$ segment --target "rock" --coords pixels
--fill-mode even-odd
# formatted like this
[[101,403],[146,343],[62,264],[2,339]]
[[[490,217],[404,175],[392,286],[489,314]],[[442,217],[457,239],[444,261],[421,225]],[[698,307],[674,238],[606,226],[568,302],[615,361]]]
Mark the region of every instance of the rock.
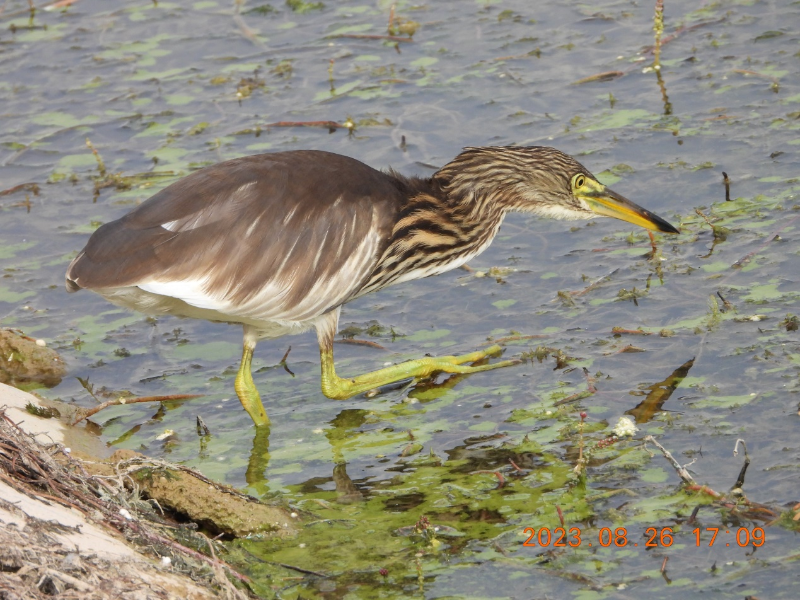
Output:
[[59,384],[66,372],[65,364],[56,351],[40,344],[35,340],[24,335],[19,331],[8,329],[0,329],[0,383],[4,383],[18,387],[28,384],[34,383],[52,387]]

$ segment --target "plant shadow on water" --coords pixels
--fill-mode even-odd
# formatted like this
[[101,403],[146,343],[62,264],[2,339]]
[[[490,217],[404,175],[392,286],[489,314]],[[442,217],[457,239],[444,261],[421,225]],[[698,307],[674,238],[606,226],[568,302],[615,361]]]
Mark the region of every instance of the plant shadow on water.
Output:
[[[797,66],[796,2],[667,3],[658,70],[652,70],[653,6],[518,0],[410,4],[403,2],[108,2],[88,0],[30,16],[27,1],[11,0],[0,11],[0,162],[0,313],[3,325],[46,340],[64,358],[69,374],[41,395],[85,408],[122,395],[203,394],[192,400],[113,406],[81,425],[108,444],[191,465],[206,475],[291,507],[302,526],[296,538],[254,536],[229,542],[226,560],[250,577],[259,596],[286,598],[601,598],[796,597],[800,345],[797,338],[798,270],[800,83]],[[346,304],[336,370],[352,374],[423,355],[460,353],[498,342],[526,363],[499,371],[447,377],[337,403],[319,393],[319,350],[311,334],[259,345],[253,375],[274,423],[256,432],[232,391],[241,344],[238,326],[134,315],[85,292],[68,296],[63,290],[63,271],[97,226],[117,218],[167,184],[202,166],[244,154],[308,148],[337,152],[406,174],[429,175],[466,145],[553,145],[576,156],[606,184],[681,226],[680,237],[654,237],[613,221],[558,222],[511,214],[491,247],[465,269],[391,288]],[[644,436],[654,436],[698,482],[683,485],[674,468]],[[731,455],[738,438],[747,440],[750,464],[739,496],[742,457]],[[639,429],[633,437],[612,434],[619,418],[628,414]],[[197,414],[209,425],[211,435],[195,435]],[[753,545],[758,527],[766,533],[764,544]]]

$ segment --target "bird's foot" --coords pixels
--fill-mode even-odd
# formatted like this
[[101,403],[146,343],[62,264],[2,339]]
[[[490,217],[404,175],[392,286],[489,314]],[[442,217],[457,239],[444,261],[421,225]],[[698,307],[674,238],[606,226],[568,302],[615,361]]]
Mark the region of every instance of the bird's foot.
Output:
[[329,398],[342,400],[366,392],[406,379],[421,380],[426,379],[439,372],[458,374],[466,374],[490,370],[520,364],[520,360],[515,359],[480,365],[468,364],[478,362],[501,353],[503,348],[496,345],[483,350],[459,356],[429,357],[411,360],[352,378],[340,378],[334,371],[332,353],[322,352],[322,391]]

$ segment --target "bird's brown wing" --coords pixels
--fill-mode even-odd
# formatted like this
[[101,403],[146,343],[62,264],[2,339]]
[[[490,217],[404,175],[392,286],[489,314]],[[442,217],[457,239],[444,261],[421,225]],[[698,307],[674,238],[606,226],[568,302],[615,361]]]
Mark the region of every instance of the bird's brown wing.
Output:
[[67,288],[112,289],[134,286],[153,293],[179,298],[192,305],[233,315],[272,320],[305,320],[329,310],[357,294],[385,248],[403,196],[393,178],[348,157],[317,151],[300,151],[244,157],[204,168],[162,190],[123,218],[100,227],[67,270]]

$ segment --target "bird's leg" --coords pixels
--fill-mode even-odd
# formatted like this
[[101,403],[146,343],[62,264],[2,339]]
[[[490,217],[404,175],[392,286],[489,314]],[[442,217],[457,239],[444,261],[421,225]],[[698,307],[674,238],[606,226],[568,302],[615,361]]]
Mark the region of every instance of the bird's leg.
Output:
[[239,400],[252,419],[255,425],[259,427],[270,425],[270,421],[263,406],[259,393],[253,381],[251,371],[251,363],[254,349],[256,345],[256,337],[253,330],[245,326],[244,331],[243,352],[240,367],[236,376],[234,386]]
[[428,357],[408,361],[351,378],[341,378],[335,372],[333,356],[333,340],[338,320],[338,309],[335,320],[331,317],[317,325],[321,359],[321,382],[323,394],[332,399],[346,399],[364,392],[406,379],[423,380],[438,372],[467,374],[519,364],[520,360],[507,360],[492,364],[474,366],[464,363],[471,363],[502,353],[502,348],[496,345],[483,350],[459,356]]

